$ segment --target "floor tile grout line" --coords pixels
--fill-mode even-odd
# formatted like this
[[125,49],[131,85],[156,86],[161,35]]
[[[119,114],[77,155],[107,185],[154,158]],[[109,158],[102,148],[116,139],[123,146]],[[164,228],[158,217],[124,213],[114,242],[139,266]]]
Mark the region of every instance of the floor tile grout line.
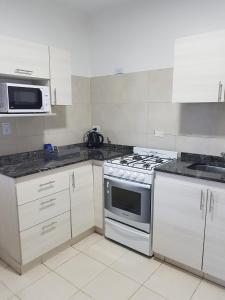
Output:
[[[66,263],[73,259],[74,257],[80,254],[80,251],[77,252],[79,253],[77,253],[71,257],[69,258],[65,261],[59,265],[54,268],[52,268],[45,264],[47,261],[47,260],[44,262],[41,263],[51,271],[54,271],[52,270],[56,269]],[[54,257],[53,255],[50,259]],[[55,256],[59,254],[61,253],[56,254]]]
[[143,283],[144,286],[146,282],[155,274],[162,265],[161,261],[159,264],[159,265],[149,276]]
[[191,300],[198,289],[201,284],[203,280],[202,277],[199,283],[194,291],[189,299],[190,300]]
[[141,289],[142,285],[140,285],[131,295],[128,299],[129,300],[130,299]]
[[[10,289],[13,293],[14,295],[18,297],[18,293],[19,293],[25,289],[38,281],[49,274],[50,272],[50,270],[44,266],[47,270],[47,273],[43,275],[26,286],[21,289],[20,289],[17,291],[13,291],[11,288],[7,286],[9,290]],[[6,268],[7,269],[14,271],[12,272],[16,272],[15,270],[10,267]],[[21,275],[17,273],[16,273],[18,276],[22,276],[27,273],[25,273]],[[39,266],[43,265],[42,263],[37,266]]]

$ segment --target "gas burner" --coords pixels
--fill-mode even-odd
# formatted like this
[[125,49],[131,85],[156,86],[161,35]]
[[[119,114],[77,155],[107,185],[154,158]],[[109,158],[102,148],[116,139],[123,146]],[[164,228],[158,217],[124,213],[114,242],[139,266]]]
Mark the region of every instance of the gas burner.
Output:
[[133,156],[133,160],[139,161],[143,159],[141,155],[137,154],[134,154]]
[[163,163],[163,159],[159,158],[156,158],[155,162],[158,163]]
[[128,161],[124,159],[123,159],[119,162],[123,165],[127,165],[128,163]]
[[143,168],[147,169],[152,165],[149,163],[144,163],[143,166]]

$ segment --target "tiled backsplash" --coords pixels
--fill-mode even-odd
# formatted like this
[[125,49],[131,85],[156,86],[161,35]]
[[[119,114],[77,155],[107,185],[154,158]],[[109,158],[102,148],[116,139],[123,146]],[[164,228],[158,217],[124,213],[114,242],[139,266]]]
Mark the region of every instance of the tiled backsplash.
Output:
[[[221,152],[225,150],[225,103],[199,104],[172,104],[172,69],[161,69],[121,75],[107,76],[92,78],[91,83],[92,117],[92,122],[96,125],[100,125],[105,136],[109,136],[113,143],[129,144],[147,147],[153,147],[163,149],[211,154],[217,155]],[[154,135],[155,131],[164,133],[163,137]]]
[[[52,109],[58,114],[53,117],[11,118],[1,118],[0,122],[10,122],[12,127],[12,134],[4,137],[0,129],[0,155],[40,149],[44,143],[52,143],[58,145],[62,145],[81,142],[83,135],[92,125],[100,125],[104,136],[108,136],[113,143],[151,147],[162,149],[202,153],[217,155],[225,151],[225,103],[201,104],[172,104],[172,69],[162,69],[119,75],[90,78],[72,76],[73,106],[59,106]],[[163,137],[155,136],[155,131],[164,133]]]
[[41,149],[44,143],[52,143],[56,145],[62,145],[82,142],[83,133],[91,127],[91,114],[90,91],[90,78],[72,76],[72,88],[73,106],[58,106],[53,108],[53,112],[56,112],[56,116],[47,117],[5,118],[1,118],[0,123],[5,122],[10,122],[12,129],[12,134],[9,136],[3,136],[2,131],[0,126],[0,155],[8,154],[33,150]]

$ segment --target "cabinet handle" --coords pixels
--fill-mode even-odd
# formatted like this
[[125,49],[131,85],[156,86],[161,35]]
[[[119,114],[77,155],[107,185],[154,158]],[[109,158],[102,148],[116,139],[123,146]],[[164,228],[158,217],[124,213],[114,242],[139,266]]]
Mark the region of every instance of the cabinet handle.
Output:
[[222,98],[222,88],[223,86],[221,80],[219,83],[218,97],[218,102],[221,102]]
[[200,204],[200,211],[204,208],[203,197],[203,191],[201,190]]
[[54,198],[46,201],[41,202],[40,205],[41,206],[39,210],[41,211],[54,206],[57,204],[54,202],[52,202],[56,200],[56,198]]
[[56,182],[54,181],[49,181],[49,182],[38,185],[41,187],[54,184]]
[[58,104],[57,103],[57,91],[55,87],[54,89],[54,105]]
[[58,227],[54,226],[58,223],[57,222],[53,222],[50,224],[46,225],[42,227],[42,230],[41,235],[44,235],[56,229]]
[[214,193],[210,192],[210,201],[209,208],[209,212],[212,213],[214,209],[214,201],[213,194]]
[[75,173],[73,171],[72,177],[72,181],[73,191],[75,190]]
[[19,69],[15,69],[15,73],[19,74],[32,75],[33,71],[31,70]]

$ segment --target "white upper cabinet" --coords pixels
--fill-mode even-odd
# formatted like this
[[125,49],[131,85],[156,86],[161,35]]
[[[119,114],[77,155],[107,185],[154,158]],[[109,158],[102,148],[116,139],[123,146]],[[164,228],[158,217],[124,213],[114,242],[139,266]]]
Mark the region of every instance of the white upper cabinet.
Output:
[[225,96],[224,89],[225,85],[225,30],[177,39],[175,43],[175,59],[174,64],[173,87],[173,94],[172,101],[182,103],[192,103],[215,102],[225,102]]
[[17,76],[33,78],[49,79],[50,76],[49,71],[49,57],[48,46],[32,43],[22,40],[8,37],[0,36],[0,74],[12,76]]
[[65,50],[64,50],[51,47],[49,48],[50,56],[50,65],[51,87],[51,93],[52,105],[72,105],[72,101],[71,78],[71,57],[69,52]]

